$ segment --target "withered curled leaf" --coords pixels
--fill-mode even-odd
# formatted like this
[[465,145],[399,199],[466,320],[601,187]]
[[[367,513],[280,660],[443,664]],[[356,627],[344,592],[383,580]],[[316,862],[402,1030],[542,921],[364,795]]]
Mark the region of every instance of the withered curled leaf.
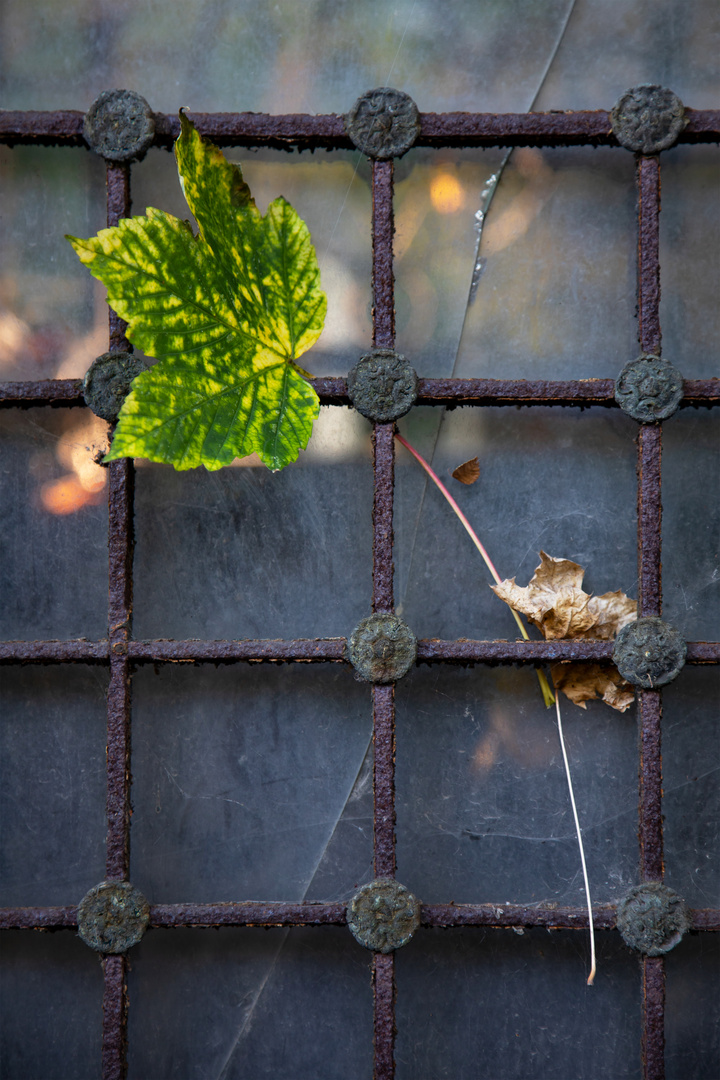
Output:
[[614,666],[604,666],[592,663],[559,663],[552,666],[551,673],[555,688],[562,691],[569,699],[582,708],[586,708],[586,702],[600,697],[605,703],[623,713],[634,702],[635,694],[633,687],[622,677]]
[[[580,565],[567,559],[555,558],[540,551],[541,562],[528,586],[520,588],[513,577],[491,587],[496,594],[514,609],[524,614],[549,640],[572,639],[612,640],[623,627],[637,618],[637,603],[619,590],[595,597],[582,590],[584,570]],[[601,696],[606,703],[624,712],[634,698],[632,687],[622,678],[614,667],[591,664],[557,664],[553,669],[554,684],[573,701],[583,707],[585,701]]]
[[479,460],[476,456],[458,466],[452,473],[453,478],[466,485],[470,485],[476,482],[480,474]]

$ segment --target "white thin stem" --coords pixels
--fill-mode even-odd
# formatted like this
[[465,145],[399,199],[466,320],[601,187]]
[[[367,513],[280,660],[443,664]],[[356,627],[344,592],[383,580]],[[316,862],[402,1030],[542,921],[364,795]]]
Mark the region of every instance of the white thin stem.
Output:
[[588,908],[591,954],[591,970],[587,980],[587,985],[593,985],[596,972],[596,961],[594,929],[592,907],[584,849],[568,760],[563,733],[559,699],[560,693],[556,691],[555,696],[556,709],[559,737],[565,768],[580,853],[587,903]]
[[[466,517],[453,497],[431,467],[409,442],[396,432],[395,437],[411,454],[418,462],[430,477],[448,502],[466,530],[474,544],[480,553],[495,581],[498,585],[502,584],[500,577],[486,550]],[[551,706],[555,697],[544,673],[538,668],[536,672],[546,707]],[[529,640],[529,636],[517,612],[511,607],[509,607],[525,641]]]

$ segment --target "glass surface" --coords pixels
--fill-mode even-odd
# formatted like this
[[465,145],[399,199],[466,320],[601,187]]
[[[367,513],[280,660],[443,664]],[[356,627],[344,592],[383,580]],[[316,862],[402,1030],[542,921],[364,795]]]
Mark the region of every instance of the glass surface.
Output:
[[107,425],[85,409],[60,410],[38,409],[23,410],[6,409],[0,415],[0,549],[3,569],[2,602],[0,606],[0,639],[103,637],[107,634],[107,473],[94,460],[107,446]]
[[637,960],[612,932],[597,933],[598,969],[594,987],[585,986],[588,967],[588,934],[539,930],[499,930],[463,929],[422,931],[396,955],[398,1033],[396,1047],[396,1080],[476,1080],[477,1076],[517,1080],[546,1080],[550,1078],[637,1080],[641,1077],[640,1043],[641,989]]
[[369,614],[372,585],[372,471],[370,461],[370,424],[357,414],[337,407],[324,409],[308,448],[288,469],[272,474],[254,456],[216,473],[200,469],[179,474],[169,467],[145,465],[139,468],[136,482],[134,634],[138,637],[212,638],[348,636],[359,620]]
[[720,699],[720,673],[716,667],[706,668],[692,666],[685,669],[678,679],[663,690],[663,721],[662,725],[665,882],[695,908],[717,907],[720,896],[720,790],[717,779],[720,768],[720,742],[717,729],[718,703]]
[[3,980],[0,995],[0,1063],[3,1077],[27,1080],[99,1080],[101,1072],[102,1006],[103,984],[102,969],[95,954],[72,932],[41,933],[26,931],[2,931]]
[[210,1077],[226,1080],[253,1080],[266,1076],[278,1080],[335,1080],[339,1077],[369,1077],[372,1073],[372,994],[370,984],[370,954],[357,945],[346,928],[319,928],[271,929],[178,930],[149,933],[134,951],[128,987],[133,1006],[129,1014],[128,1080],[205,1080]]
[[[265,213],[270,202],[282,194],[306,223],[318,256],[322,287],[328,297],[328,310],[324,330],[317,344],[302,357],[300,364],[313,375],[345,374],[371,344],[371,209],[370,164],[362,154],[342,152],[306,154],[238,148],[225,149],[228,159],[240,165],[260,212]],[[143,215],[147,206],[159,207],[185,220],[190,212],[181,193],[174,155],[155,149],[133,171],[132,190],[134,213]]]
[[[538,551],[575,561],[586,569],[585,591],[600,594],[618,589],[637,597],[636,528],[636,423],[616,410],[465,408],[445,414],[438,429],[437,411],[420,407],[399,422],[399,430],[433,466],[475,528],[502,578],[517,577],[518,585],[527,585],[539,563]],[[519,633],[508,607],[489,591],[492,579],[468,535],[435,485],[425,480],[426,474],[402,447],[398,446],[396,477],[395,553],[396,595],[400,612],[419,637],[515,639]],[[473,456],[479,456],[480,478],[470,487],[451,478],[452,470]]]
[[720,292],[720,157],[717,146],[678,146],[662,155],[662,212],[660,218],[661,303],[660,310],[663,355],[689,379],[717,377],[720,370],[718,343],[720,328],[717,297]]
[[[453,375],[460,377],[549,379],[615,377],[626,361],[637,355],[637,327],[635,313],[636,224],[633,157],[622,150],[584,147],[560,150],[516,149],[500,172],[495,194],[486,206],[475,276],[477,285],[468,309]],[[466,265],[465,286],[466,295],[473,269],[474,255]],[[472,226],[477,202],[468,215],[468,231]]]
[[74,905],[104,877],[105,862],[106,728],[105,696],[108,683],[107,672],[99,667],[80,666],[66,667],[0,667],[0,711],[4,719],[0,729],[0,759],[2,763],[2,782],[0,786],[0,818],[3,822],[1,848],[2,858],[0,906]]
[[0,189],[3,205],[0,234],[0,380],[16,380],[82,377],[94,358],[108,349],[108,318],[103,289],[91,278],[64,237],[67,233],[81,237],[89,236],[105,225],[104,166],[99,158],[82,150],[64,148],[0,146]]
[[155,109],[174,111],[183,102],[199,109],[282,111],[346,111],[360,92],[374,86],[395,85],[413,95],[423,110],[479,109],[503,111],[526,110],[555,55],[538,108],[609,108],[626,87],[655,81],[672,87],[690,106],[717,107],[718,12],[712,0],[692,4],[614,1],[593,5],[560,0],[529,4],[526,0],[452,0],[442,6],[403,0],[389,7],[378,0],[293,3],[287,0],[268,6],[243,1],[229,8],[218,1],[180,0],[174,4],[129,0],[120,7],[93,9],[90,16],[82,0],[70,0],[60,12],[49,0],[35,0],[24,5],[10,5],[4,13],[0,37],[6,108],[85,108],[102,89],[123,85],[144,94]]
[[[398,879],[425,903],[553,903],[586,906],[579,853],[554,711],[545,709],[534,671],[498,668],[446,669],[420,668],[397,691],[397,759],[396,770]],[[609,902],[623,895],[637,879],[637,733],[633,707],[623,715],[600,702],[590,702],[585,711],[561,697],[563,726],[584,843],[593,903]]]
[[[362,792],[369,782],[364,764],[370,744],[372,720],[368,687],[356,683],[346,667],[239,666],[184,668],[173,666],[141,669],[133,680],[133,798],[131,878],[152,903],[234,900],[306,900],[347,899],[372,873],[372,827],[363,815]],[[355,843],[341,849],[338,825],[356,831]]]
[[666,993],[665,1048],[666,1080],[715,1080],[720,1073],[720,1027],[717,1004],[720,999],[720,935],[706,932],[700,936],[686,935],[681,942],[666,958]]
[[686,640],[720,640],[719,596],[720,586],[720,501],[716,496],[717,480],[720,475],[720,429],[717,411],[683,409],[663,425],[662,493],[663,511],[662,529],[663,617],[678,628]]

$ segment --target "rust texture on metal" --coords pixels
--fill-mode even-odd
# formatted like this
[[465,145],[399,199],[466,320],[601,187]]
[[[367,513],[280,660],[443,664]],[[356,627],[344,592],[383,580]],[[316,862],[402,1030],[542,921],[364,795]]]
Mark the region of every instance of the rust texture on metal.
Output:
[[68,907],[29,907],[7,908],[0,909],[0,930],[11,929],[32,929],[36,930],[49,929],[77,929],[78,922],[76,905]]
[[662,881],[664,872],[663,853],[661,724],[662,708],[660,691],[641,690],[638,694],[638,717],[640,729],[640,765],[639,820],[640,862],[643,881]]
[[374,1003],[374,1080],[392,1080],[395,1073],[394,1051],[395,1035],[395,1002],[396,992],[394,958],[394,953],[374,953],[372,975]]
[[374,161],[372,167],[372,186],[373,198],[372,221],[372,249],[373,347],[393,350],[395,343],[395,330],[393,244],[394,224],[393,201],[393,161]]
[[662,517],[661,478],[662,429],[660,425],[641,425],[638,434],[638,461],[637,465],[638,483],[637,509],[638,529],[637,543],[638,547],[638,588],[639,594],[638,615],[643,616],[661,616],[662,604],[661,561],[661,521]]
[[127,980],[126,957],[118,955],[110,955],[102,960],[104,979],[102,1053],[102,1080],[124,1080],[126,1073]]
[[[442,404],[449,408],[460,406],[507,406],[539,405],[583,408],[592,405],[614,408],[618,407],[614,397],[615,381],[594,379],[571,381],[467,379],[419,379],[417,404],[424,405]],[[85,404],[82,391],[82,380],[15,381],[0,382],[0,406],[81,406]],[[685,380],[683,398],[679,407],[711,407],[720,402],[720,379],[711,378],[702,380]],[[318,394],[322,403],[328,405],[351,405],[346,379],[339,377],[318,377],[309,380]]]
[[[564,929],[586,929],[589,924],[587,908],[550,907],[503,904],[438,904],[428,905],[422,904],[421,909],[421,926],[433,927],[495,926],[508,928],[518,927],[540,927]],[[597,929],[613,929],[615,925],[615,904],[610,904],[593,905],[593,922]]]
[[458,663],[526,663],[571,660],[591,660],[597,662],[612,662],[613,642],[579,640],[519,641],[480,641],[461,639],[454,641],[438,639],[419,639],[418,644],[417,661],[423,663],[445,662]]
[[[110,643],[106,641],[67,640],[63,641],[0,641],[0,664],[51,663],[107,663],[111,656],[127,656],[133,665],[152,663],[289,663],[294,662],[341,663],[346,661],[346,638],[285,640],[268,639],[230,641],[194,640],[177,641],[161,639]],[[612,662],[613,642],[575,640],[514,642],[494,641],[423,639],[418,642],[417,662],[459,664],[515,664],[578,660]],[[720,642],[692,642],[687,644],[687,664],[720,664]]]
[[[346,925],[346,904],[235,902],[210,904],[168,904],[151,906],[149,928],[245,926],[263,926],[268,927]],[[475,926],[493,926],[500,927],[535,926],[560,929],[588,929],[587,908],[553,907],[539,907],[503,904],[450,904],[421,905],[421,926],[444,928]],[[19,907],[0,909],[0,930],[12,929],[43,930],[77,929],[77,907]],[[690,909],[690,930],[720,932],[720,909]],[[600,904],[593,907],[593,924],[599,929],[614,929],[616,905]]]
[[209,927],[222,926],[299,926],[346,925],[346,904],[237,902],[235,903],[154,905],[150,907],[150,927],[200,926]]
[[15,663],[100,663],[109,661],[110,647],[107,641],[92,642],[81,640],[71,640],[67,641],[10,641],[0,642],[0,663],[10,664]]
[[270,639],[231,641],[164,641],[132,641],[128,643],[128,655],[133,662],[195,662],[230,663],[240,661],[257,662],[340,662],[345,660],[346,638],[325,639],[274,640]]
[[[107,210],[107,227],[116,227],[121,218],[129,217],[131,210],[131,168],[129,164],[108,162],[106,168]],[[111,351],[132,351],[132,347],[124,334],[128,325],[109,307],[109,347]]]
[[61,407],[84,406],[83,379],[65,379],[63,380],[16,381],[0,382],[0,405],[28,407],[49,405]]
[[665,1031],[665,962],[663,957],[646,957],[643,961],[643,1035],[642,1044],[643,1080],[665,1080]]
[[661,343],[661,334],[659,318],[660,289],[659,236],[660,193],[660,164],[657,157],[639,157],[637,161],[638,223],[637,273],[638,325],[638,335],[641,348],[645,353],[660,355]]
[[374,494],[372,520],[373,527],[373,613],[394,612],[393,519],[394,457],[395,451],[393,425],[382,425],[376,424],[372,436],[374,476]]
[[129,796],[130,778],[130,673],[127,658],[122,657],[111,660],[111,673],[107,703],[107,801],[106,875],[108,879],[122,879],[127,876],[129,868],[129,826],[131,813]]
[[[619,145],[611,130],[609,111],[598,110],[510,114],[459,113],[420,113],[421,131],[414,145],[432,147],[509,146]],[[201,133],[222,146],[263,146],[291,150],[296,148],[353,149],[353,144],[346,132],[343,116],[335,114],[313,115],[303,114],[221,113],[192,113],[191,117]],[[71,110],[45,111],[0,111],[0,142],[10,145],[20,144],[84,146],[83,130],[84,112]],[[678,143],[720,142],[720,110],[698,110],[686,108],[687,123]],[[180,132],[178,115],[155,113],[155,146],[170,148]]]
[[389,878],[395,875],[395,742],[394,719],[394,685],[375,685],[372,690],[374,729],[374,773],[374,873],[376,878]]

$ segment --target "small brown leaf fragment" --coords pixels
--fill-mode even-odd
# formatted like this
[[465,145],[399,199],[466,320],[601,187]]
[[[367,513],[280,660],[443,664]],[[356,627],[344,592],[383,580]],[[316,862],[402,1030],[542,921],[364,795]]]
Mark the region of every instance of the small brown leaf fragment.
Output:
[[551,668],[552,678],[556,689],[561,691],[574,703],[586,709],[586,702],[601,697],[604,702],[621,712],[626,711],[634,701],[635,695],[634,688],[622,677],[614,666],[606,666],[590,663],[558,663]]
[[546,639],[587,639],[612,640],[623,626],[637,618],[637,604],[619,590],[596,597],[586,593],[581,587],[584,574],[583,568],[570,560],[554,558],[540,551],[541,562],[528,586],[524,587],[517,586],[514,578],[491,587],[496,594],[513,608],[527,616],[532,623],[540,629]]
[[479,458],[475,457],[458,466],[452,473],[453,478],[466,485],[470,485],[476,482],[480,474]]

